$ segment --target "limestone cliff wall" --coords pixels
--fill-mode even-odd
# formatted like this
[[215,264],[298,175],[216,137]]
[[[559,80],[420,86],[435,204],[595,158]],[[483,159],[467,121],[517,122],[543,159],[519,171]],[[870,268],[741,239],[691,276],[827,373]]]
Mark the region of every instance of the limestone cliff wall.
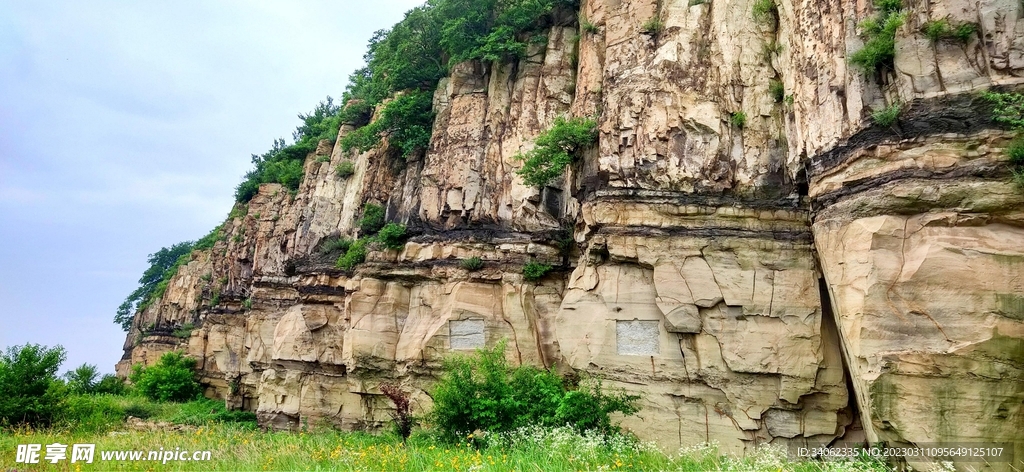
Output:
[[[600,374],[615,386],[644,394],[644,418],[625,418],[623,425],[669,449],[711,440],[738,454],[760,444],[815,445],[859,438],[903,444],[1008,442],[1024,458],[1024,193],[1011,185],[1003,151],[1010,135],[993,124],[977,90],[1024,85],[1024,6],[1013,0],[906,2],[908,20],[898,33],[895,71],[869,77],[850,67],[846,56],[863,46],[855,25],[873,12],[868,2],[779,1],[777,21],[755,21],[750,0],[695,1],[585,0],[580,12],[598,31],[579,31],[575,23],[555,27],[516,64],[460,63],[434,93],[436,120],[429,151],[405,163],[389,157],[387,147],[352,156],[324,141],[306,162],[305,177],[297,194],[269,184],[224,227],[226,238],[182,268],[162,298],[136,317],[119,370],[180,347],[198,360],[208,394],[256,412],[263,423],[282,428],[324,421],[351,428],[376,427],[386,420],[388,404],[379,394],[380,381],[395,380],[414,393],[416,408],[429,409],[429,390],[444,356],[508,338],[513,361]],[[521,184],[515,157],[560,114],[598,116],[600,142],[557,183],[540,189]],[[400,251],[375,251],[353,271],[339,271],[318,245],[332,235],[356,233],[353,221],[366,201],[386,206],[388,219],[408,224],[415,236]],[[965,44],[930,40],[919,31],[926,21],[976,23],[979,32]],[[531,259],[560,267],[537,282],[524,281],[519,269]],[[870,113],[896,103],[905,110],[893,127],[873,126]],[[776,102],[767,88],[777,80],[791,99]],[[355,174],[342,179],[334,167],[347,159],[355,164]],[[485,268],[467,272],[458,261],[480,256]],[[189,322],[196,327],[187,339],[175,338],[171,331]],[[568,251],[557,243],[565,230],[575,240]],[[738,111],[747,115],[743,127],[729,120]]]

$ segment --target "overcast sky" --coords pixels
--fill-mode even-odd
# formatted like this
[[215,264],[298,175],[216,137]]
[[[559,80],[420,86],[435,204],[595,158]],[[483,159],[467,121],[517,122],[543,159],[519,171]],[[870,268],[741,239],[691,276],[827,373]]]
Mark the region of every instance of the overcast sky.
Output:
[[155,2],[71,1],[61,2],[0,0],[0,347],[30,343],[65,346],[69,355],[62,371],[87,362],[110,374],[121,355],[124,333],[112,321],[119,303],[137,286],[149,253],[180,241],[199,239],[225,218],[232,204],[234,188],[251,165],[250,154],[265,152],[279,136],[290,140],[300,112],[309,112],[328,95],[339,97],[351,72],[361,66],[367,40],[375,30],[389,27],[423,0],[327,1],[191,1]]

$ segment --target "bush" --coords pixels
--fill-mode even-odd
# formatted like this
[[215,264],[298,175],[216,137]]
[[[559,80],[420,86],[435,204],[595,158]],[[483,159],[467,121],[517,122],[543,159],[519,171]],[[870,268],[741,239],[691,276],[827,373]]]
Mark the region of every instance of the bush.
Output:
[[730,123],[734,126],[741,129],[745,126],[747,118],[745,112],[741,111],[730,113]]
[[338,236],[329,238],[321,243],[319,252],[322,254],[328,254],[338,252],[345,253],[352,244],[352,240],[342,236]]
[[404,225],[393,223],[389,223],[382,228],[381,228],[377,234],[377,239],[386,249],[400,249],[404,247],[406,238],[406,228]]
[[130,378],[138,391],[148,398],[157,401],[165,401],[184,402],[197,398],[201,393],[201,388],[194,378],[195,360],[185,357],[181,352],[168,352],[163,355],[157,364],[149,367],[144,367],[138,364],[133,367]]
[[354,174],[355,170],[355,167],[352,161],[345,160],[338,164],[335,168],[336,173],[339,178],[346,178]]
[[384,226],[385,220],[385,211],[382,206],[370,203],[366,203],[363,209],[363,213],[359,223],[361,236],[369,236],[375,234]]
[[524,265],[522,272],[526,280],[532,281],[540,279],[552,269],[552,266],[534,261],[532,261]]
[[380,391],[391,400],[395,407],[392,417],[394,423],[395,431],[402,439],[404,444],[410,435],[416,419],[411,415],[410,406],[409,395],[400,389],[397,385],[389,383],[380,384]]
[[483,267],[483,263],[480,257],[472,257],[467,259],[463,259],[460,263],[460,267],[467,270],[471,271],[475,271],[480,269]]
[[892,69],[895,55],[895,34],[899,27],[903,25],[907,14],[899,12],[901,5],[899,0],[876,0],[875,6],[879,11],[878,16],[862,21],[860,25],[865,42],[864,47],[850,56],[850,62],[867,74],[873,73],[881,67]]
[[895,124],[901,111],[901,107],[897,102],[888,107],[874,112],[871,115],[873,120],[878,126],[889,127]]
[[416,153],[427,149],[430,139],[434,116],[432,109],[432,92],[415,90],[402,93],[386,104],[373,122],[346,135],[342,140],[343,151],[349,152],[354,149],[365,152],[381,144],[382,139],[386,138],[390,147],[397,149],[403,158],[410,158]]
[[32,426],[49,425],[61,412],[61,399],[65,392],[64,386],[56,377],[57,370],[66,357],[65,349],[59,345],[52,348],[33,344],[27,344],[22,346],[12,346],[0,355],[0,425],[10,425],[27,424]]
[[1018,93],[1003,93],[987,91],[982,94],[982,97],[993,105],[993,120],[999,123],[1006,125],[1012,129],[1024,131],[1024,94]]
[[473,431],[504,432],[527,426],[560,426],[569,425],[579,430],[592,429],[605,433],[614,432],[609,415],[616,411],[630,416],[638,411],[636,404],[639,397],[618,393],[610,396],[602,390],[599,381],[586,388],[575,388],[553,372],[530,366],[510,367],[504,355],[506,342],[502,341],[492,349],[481,349],[473,356],[451,356],[444,361],[444,372],[433,394],[434,408],[430,416],[443,438],[452,441],[465,438],[465,434]]
[[350,270],[360,263],[364,262],[367,252],[366,245],[369,239],[365,238],[361,238],[353,243],[352,243],[344,255],[340,256],[336,262],[336,266],[345,270]]
[[580,31],[591,34],[595,34],[599,33],[599,28],[595,24],[590,22],[586,17],[579,13],[578,17],[578,21],[580,26]]
[[106,374],[95,385],[93,392],[97,394],[122,395],[127,394],[127,388],[123,380],[112,374]]
[[515,172],[521,176],[525,185],[542,186],[562,175],[566,167],[579,157],[582,150],[596,143],[598,137],[596,120],[588,118],[575,118],[567,119],[562,116],[556,118],[551,128],[539,135],[535,141],[535,148],[524,154],[517,154],[514,158],[523,161],[523,167]]
[[62,427],[76,433],[102,433],[107,431],[124,427],[124,422],[128,416],[132,416],[144,419],[160,415],[173,408],[173,404],[163,403],[156,403],[143,397],[102,394],[69,395],[64,402],[65,406],[57,422]]

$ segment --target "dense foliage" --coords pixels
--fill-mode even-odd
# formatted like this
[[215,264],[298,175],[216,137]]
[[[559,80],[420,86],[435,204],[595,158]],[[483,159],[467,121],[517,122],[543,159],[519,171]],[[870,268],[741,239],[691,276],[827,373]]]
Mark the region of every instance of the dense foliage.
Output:
[[201,388],[194,378],[195,360],[185,357],[181,352],[168,352],[161,357],[158,363],[152,366],[146,367],[136,364],[133,368],[130,379],[140,393],[149,398],[156,401],[169,401],[182,402],[196,399],[201,393]]
[[376,237],[377,241],[387,249],[401,249],[404,245],[407,238],[405,226],[397,223],[389,223],[382,228],[381,228]]
[[334,104],[332,97],[328,96],[325,101],[321,101],[311,113],[297,115],[302,122],[293,133],[294,144],[287,145],[284,139],[275,140],[270,150],[260,155],[252,154],[252,161],[254,168],[247,173],[242,181],[236,188],[235,197],[238,202],[248,202],[257,192],[262,183],[278,183],[293,191],[298,189],[303,176],[303,165],[307,156],[315,150],[319,140],[326,139],[332,141],[336,139],[342,119],[340,115],[340,107]]
[[194,247],[194,242],[186,241],[163,248],[155,253],[149,255],[148,260],[150,265],[139,280],[140,286],[128,296],[118,309],[113,322],[121,326],[124,331],[129,331],[135,312],[145,308],[153,300],[162,296],[171,277],[176,274],[178,268],[189,260],[189,255]]
[[375,234],[384,226],[385,220],[385,210],[382,206],[371,203],[366,203],[363,209],[362,216],[359,221],[360,231],[360,235],[369,236]]
[[523,167],[516,173],[522,177],[525,184],[533,186],[542,186],[562,175],[566,167],[579,157],[582,151],[596,142],[598,137],[596,121],[589,118],[568,118],[557,117],[551,127],[536,138],[534,148],[526,153],[517,155],[516,158],[523,161]]
[[35,426],[49,424],[60,413],[61,399],[64,393],[64,384],[56,378],[57,370],[66,357],[66,351],[60,346],[50,348],[33,344],[28,344],[21,346],[12,346],[0,355],[0,426],[24,424]]
[[[541,39],[537,34],[550,25],[558,10],[573,11],[578,7],[578,0],[432,0],[425,5],[409,11],[403,20],[389,30],[378,31],[370,41],[365,56],[366,66],[353,73],[343,97],[344,107],[340,113],[341,119],[360,128],[347,135],[342,142],[344,149],[365,151],[381,143],[384,139],[403,157],[408,158],[427,148],[433,122],[432,95],[439,79],[446,75],[451,65],[468,60],[511,61],[523,57],[530,41]],[[370,117],[378,106],[377,119],[370,124]]]
[[870,74],[881,68],[892,69],[895,55],[895,33],[904,23],[906,19],[906,13],[901,11],[902,5],[900,0],[875,0],[874,4],[877,11],[876,17],[867,19],[861,22],[860,26],[865,43],[863,48],[853,53],[850,57],[850,62],[861,69],[865,74]]
[[367,253],[367,247],[366,247],[371,240],[370,238],[360,238],[350,244],[345,253],[338,258],[336,262],[336,266],[345,270],[351,270],[357,265],[365,261]]
[[617,412],[630,415],[640,411],[636,403],[639,397],[621,392],[609,394],[603,390],[600,381],[590,381],[574,385],[551,371],[529,366],[511,367],[505,357],[505,341],[490,349],[478,350],[475,356],[451,356],[444,361],[444,373],[433,394],[434,404],[431,418],[440,435],[450,440],[464,438],[467,433],[475,431],[504,432],[528,426],[570,426],[578,430],[595,430],[605,434],[618,430],[613,426],[609,414]]

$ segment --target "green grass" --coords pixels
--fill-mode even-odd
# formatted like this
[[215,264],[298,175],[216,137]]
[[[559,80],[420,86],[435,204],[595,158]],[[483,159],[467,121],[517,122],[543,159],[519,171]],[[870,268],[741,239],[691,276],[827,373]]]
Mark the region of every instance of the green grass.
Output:
[[873,112],[871,116],[873,121],[878,125],[884,127],[889,127],[896,123],[899,115],[902,110],[900,104],[896,103],[880,110]]
[[752,13],[755,20],[765,23],[773,23],[778,15],[778,8],[774,0],[755,0],[752,9]]
[[662,32],[664,28],[664,22],[656,15],[645,22],[641,27],[641,32],[645,34],[656,36]]
[[[457,444],[446,444],[419,430],[405,445],[397,436],[320,430],[313,432],[263,432],[230,424],[216,424],[179,432],[133,432],[121,435],[55,431],[18,431],[0,434],[0,463],[13,465],[18,444],[96,444],[93,464],[79,464],[82,470],[249,470],[366,470],[399,471],[450,470],[504,471],[652,470],[697,471],[879,471],[890,470],[875,462],[794,462],[786,459],[784,451],[777,448],[764,449],[741,459],[722,454],[713,446],[697,446],[667,455],[649,444],[622,437],[601,438],[593,435],[581,435],[566,428],[544,429],[526,429]],[[210,451],[211,461],[157,463],[144,461],[103,462],[101,451],[132,450],[160,450]],[[54,468],[71,465],[65,460]]]
[[581,14],[577,17],[580,25],[580,31],[591,34],[595,34],[599,33],[599,28],[595,24],[588,21],[586,17]]
[[933,42],[945,40],[954,40],[963,44],[968,43],[973,36],[977,33],[977,25],[973,23],[965,23],[954,27],[945,19],[926,22],[922,28],[922,32]]
[[483,260],[479,257],[469,257],[471,258],[464,259],[460,261],[460,267],[469,271],[475,271],[481,269],[483,266]]

